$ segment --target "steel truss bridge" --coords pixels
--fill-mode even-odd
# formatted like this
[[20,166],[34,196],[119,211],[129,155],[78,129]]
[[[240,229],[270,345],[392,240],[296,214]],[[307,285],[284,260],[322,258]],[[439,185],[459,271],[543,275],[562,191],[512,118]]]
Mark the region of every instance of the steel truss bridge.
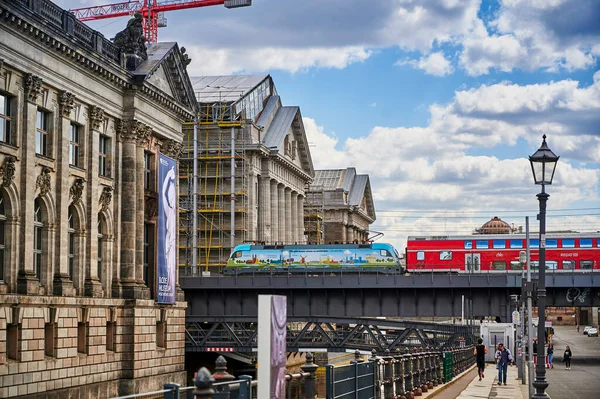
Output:
[[[187,351],[203,351],[212,348],[234,348],[230,350],[251,352],[254,346],[259,294],[286,295],[289,321],[299,323],[297,328],[289,328],[288,345],[291,351],[306,348],[317,348],[335,351],[376,347],[383,350],[410,345],[442,345],[454,339],[437,324],[423,324],[407,321],[393,322],[389,319],[404,320],[408,318],[447,317],[460,317],[461,313],[476,319],[486,316],[498,316],[503,323],[508,320],[516,305],[511,299],[511,295],[521,295],[523,282],[521,275],[510,273],[485,273],[461,275],[419,274],[330,274],[292,275],[262,274],[238,276],[189,277],[182,273],[179,281],[188,303],[186,318]],[[546,277],[546,306],[600,306],[600,272],[578,273],[555,273],[548,271]],[[535,286],[529,285],[529,289],[535,293]]]
[[[394,351],[416,347],[423,348],[447,348],[474,344],[474,339],[478,334],[479,326],[473,326],[393,320],[378,318],[354,318],[332,317],[317,318],[307,317],[295,317],[288,319],[287,332],[287,352],[312,351],[344,352],[349,349],[367,351],[375,349],[379,352]],[[192,352],[197,351],[242,352],[251,353],[257,349],[257,320],[224,321],[228,318],[195,320],[193,318],[186,321],[186,351]]]

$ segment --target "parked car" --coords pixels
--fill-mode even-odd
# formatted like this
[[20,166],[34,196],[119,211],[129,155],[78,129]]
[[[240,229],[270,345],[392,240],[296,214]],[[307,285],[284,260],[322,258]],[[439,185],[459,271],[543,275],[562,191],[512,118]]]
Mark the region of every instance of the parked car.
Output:
[[590,328],[587,333],[588,337],[598,337],[598,329],[596,328]]
[[588,331],[592,328],[594,327],[591,326],[586,326],[583,331],[584,336],[585,335],[588,335]]

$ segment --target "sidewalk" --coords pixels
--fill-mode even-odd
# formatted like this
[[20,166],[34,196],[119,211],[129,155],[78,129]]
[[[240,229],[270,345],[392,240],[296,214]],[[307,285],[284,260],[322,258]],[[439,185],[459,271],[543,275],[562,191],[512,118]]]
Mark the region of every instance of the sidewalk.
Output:
[[475,376],[469,384],[460,394],[457,398],[463,399],[482,398],[507,399],[528,399],[527,385],[522,385],[520,380],[517,380],[517,367],[509,367],[507,378],[507,385],[497,385],[497,370],[495,365],[486,365],[485,376],[480,382],[478,376]]

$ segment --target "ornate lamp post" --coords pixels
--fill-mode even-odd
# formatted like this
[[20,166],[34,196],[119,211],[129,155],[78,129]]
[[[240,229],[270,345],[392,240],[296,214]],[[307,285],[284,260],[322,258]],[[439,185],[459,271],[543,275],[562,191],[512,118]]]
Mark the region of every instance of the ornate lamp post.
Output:
[[559,155],[557,157],[549,148],[546,143],[546,135],[543,135],[543,141],[540,148],[529,158],[531,165],[535,183],[542,186],[541,193],[537,194],[540,211],[538,215],[538,220],[540,221],[539,242],[539,266],[538,289],[538,348],[536,372],[535,380],[533,384],[536,391],[532,398],[536,399],[543,398],[547,398],[545,390],[548,386],[546,379],[545,362],[545,299],[546,295],[545,284],[545,254],[546,240],[545,236],[546,208],[546,204],[549,196],[545,191],[545,185],[551,185]]

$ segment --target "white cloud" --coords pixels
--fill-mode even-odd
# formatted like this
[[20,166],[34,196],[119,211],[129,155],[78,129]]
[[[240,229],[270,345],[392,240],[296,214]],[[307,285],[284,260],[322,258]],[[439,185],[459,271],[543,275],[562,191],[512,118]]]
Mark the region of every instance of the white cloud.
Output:
[[376,102],[371,102],[373,103],[369,104],[369,107],[374,108],[378,107],[377,106],[377,103]]
[[396,65],[403,65],[407,64],[412,66],[414,68],[423,70],[427,74],[437,76],[445,76],[453,73],[454,69],[450,61],[445,58],[443,52],[434,52],[426,56],[422,57],[418,61],[408,59],[396,61]]

